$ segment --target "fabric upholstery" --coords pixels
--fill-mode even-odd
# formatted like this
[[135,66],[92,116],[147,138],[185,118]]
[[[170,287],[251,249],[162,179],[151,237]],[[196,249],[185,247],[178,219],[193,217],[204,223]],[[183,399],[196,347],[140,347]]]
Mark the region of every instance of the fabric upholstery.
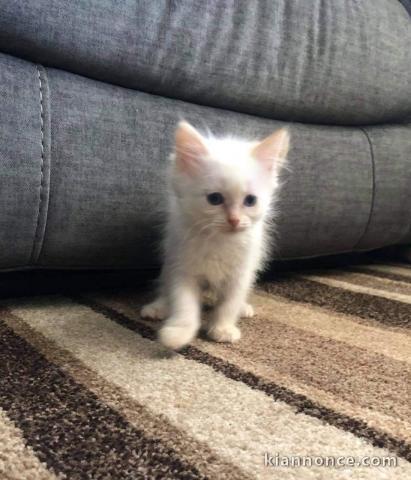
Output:
[[30,264],[33,251],[34,239],[37,231],[39,214],[39,200],[42,165],[40,96],[38,70],[33,64],[1,55],[0,60],[0,218],[0,267],[10,266],[18,267]]
[[[5,141],[0,143],[0,177],[2,181],[0,192],[0,267],[4,269],[28,266],[57,267],[128,267],[147,268],[159,265],[158,244],[167,163],[176,122],[183,117],[201,129],[207,127],[218,133],[233,133],[251,138],[262,137],[286,123],[188,103],[118,87],[51,68],[45,69],[6,55],[0,55],[0,108]],[[284,259],[337,253],[357,249],[370,249],[403,241],[411,223],[410,190],[411,129],[410,125],[360,128],[305,125],[296,123],[291,125],[292,145],[279,207],[276,257]],[[40,83],[41,79],[42,99],[40,103]]]
[[395,126],[383,126],[364,130],[370,142],[370,152],[372,156],[374,165],[374,186],[375,192],[370,213],[370,220],[367,230],[357,246],[363,249],[373,248],[377,239],[383,245],[411,242],[411,135],[410,126]]
[[279,120],[345,125],[385,123],[411,117],[411,23],[406,10],[398,0],[341,0],[330,2],[319,0],[260,0],[256,3],[245,0],[206,1],[200,0],[128,0],[50,1],[0,0],[0,51],[118,85],[206,105],[224,108]]

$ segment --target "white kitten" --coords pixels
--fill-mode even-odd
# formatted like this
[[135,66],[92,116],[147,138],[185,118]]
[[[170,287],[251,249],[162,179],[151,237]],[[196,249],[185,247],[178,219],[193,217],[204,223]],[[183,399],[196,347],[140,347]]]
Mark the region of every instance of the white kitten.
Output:
[[216,304],[208,330],[208,337],[219,342],[235,342],[241,335],[237,322],[240,316],[253,316],[253,308],[245,301],[258,272],[262,267],[268,251],[267,227],[272,218],[272,209],[278,185],[278,175],[287,155],[289,144],[289,136],[286,129],[278,130],[261,142],[247,142],[238,140],[205,138],[185,121],[177,126],[175,141],[175,151],[172,157],[169,212],[165,238],[165,257],[160,282],[160,295],[155,301],[142,309],[141,316],[167,320],[159,333],[160,342],[171,349],[178,349],[191,342],[198,332],[201,322],[202,293],[206,289],[212,290],[216,297]]

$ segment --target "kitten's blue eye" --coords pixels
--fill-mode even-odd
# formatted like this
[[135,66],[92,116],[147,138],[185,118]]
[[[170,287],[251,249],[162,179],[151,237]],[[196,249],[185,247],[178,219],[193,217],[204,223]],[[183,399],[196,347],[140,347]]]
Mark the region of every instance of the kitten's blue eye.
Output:
[[250,207],[254,206],[257,202],[257,198],[255,195],[249,194],[244,198],[244,202],[243,202],[245,206]]
[[215,206],[220,205],[224,203],[224,198],[222,194],[218,192],[214,192],[207,195],[207,200],[210,204]]

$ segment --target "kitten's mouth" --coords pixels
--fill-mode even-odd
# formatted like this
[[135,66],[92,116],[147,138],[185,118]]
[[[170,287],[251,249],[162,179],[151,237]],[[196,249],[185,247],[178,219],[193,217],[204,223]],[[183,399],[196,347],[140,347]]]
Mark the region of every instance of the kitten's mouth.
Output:
[[228,225],[222,230],[226,233],[230,234],[234,234],[239,233],[245,231],[247,227],[245,226],[239,226],[233,227]]

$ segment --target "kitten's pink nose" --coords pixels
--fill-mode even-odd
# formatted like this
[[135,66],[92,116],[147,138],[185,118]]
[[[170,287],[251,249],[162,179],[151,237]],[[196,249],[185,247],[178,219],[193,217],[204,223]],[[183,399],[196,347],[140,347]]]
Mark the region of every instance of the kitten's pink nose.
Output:
[[239,225],[240,221],[240,219],[238,217],[234,216],[229,216],[227,220],[230,225],[234,228],[235,228]]

